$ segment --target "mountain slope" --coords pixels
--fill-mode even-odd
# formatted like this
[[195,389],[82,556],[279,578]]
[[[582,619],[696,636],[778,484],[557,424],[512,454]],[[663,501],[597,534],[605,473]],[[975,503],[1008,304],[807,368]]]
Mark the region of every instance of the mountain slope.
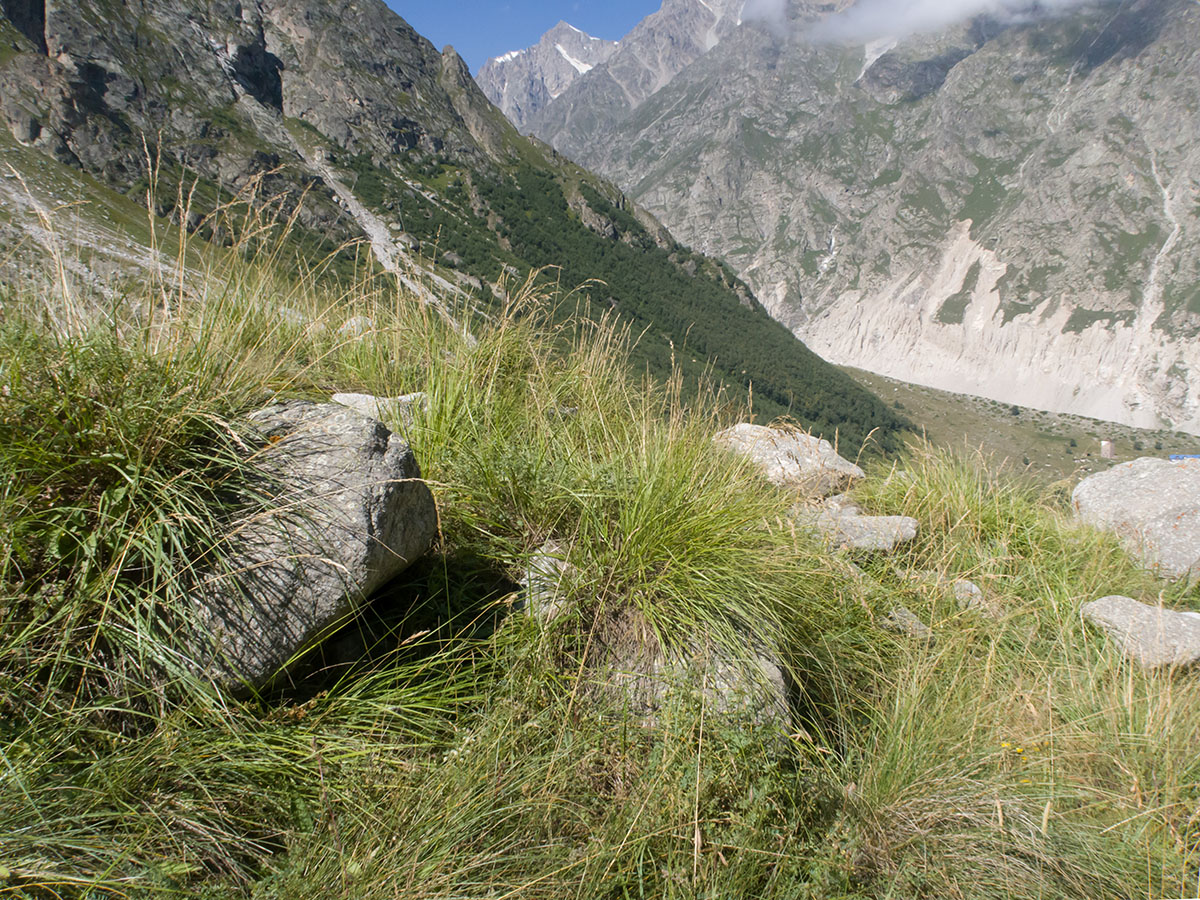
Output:
[[811,25],[795,18],[787,31],[741,27],[632,111],[615,114],[599,92],[583,110],[548,107],[542,121],[569,116],[587,127],[540,131],[561,149],[615,180],[690,245],[725,257],[762,297],[767,307],[827,358],[916,382],[1041,408],[1086,414],[1138,425],[1200,431],[1200,293],[1200,231],[1195,189],[1200,179],[1200,52],[1192,38],[1200,28],[1200,7],[1183,0],[1135,0],[1082,7],[1055,18],[1021,21],[981,18],[934,34],[848,46],[807,40]]
[[[637,360],[660,378],[677,362],[690,382],[703,378],[710,365],[735,402],[752,384],[755,410],[763,418],[789,413],[815,428],[857,446],[877,426],[887,447],[903,422],[857,384],[813,355],[770,318],[728,270],[678,245],[658,224],[608,185],[519,134],[485,98],[452,48],[441,54],[380,2],[269,0],[253,5],[193,0],[133,5],[107,0],[82,6],[51,1],[26,15],[7,6],[0,63],[0,110],[14,140],[13,162],[37,160],[95,177],[100,187],[141,198],[153,183],[160,215],[204,236],[211,231],[206,214],[249,185],[275,198],[283,215],[295,214],[294,244],[305,255],[333,253],[347,240],[365,238],[376,264],[431,299],[457,292],[484,309],[532,269],[560,265],[563,288],[591,281],[590,295],[641,334]],[[43,173],[28,170],[34,190],[45,190]],[[355,265],[353,250],[344,252],[344,269]],[[22,236],[40,240],[36,222]]]

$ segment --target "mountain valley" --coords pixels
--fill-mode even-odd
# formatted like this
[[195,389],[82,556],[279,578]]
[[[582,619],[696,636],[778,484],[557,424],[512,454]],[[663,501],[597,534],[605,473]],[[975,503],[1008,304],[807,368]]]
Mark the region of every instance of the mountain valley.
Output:
[[[774,314],[827,359],[913,382],[1048,410],[1081,414],[1146,427],[1200,431],[1200,295],[1199,158],[1193,137],[1200,126],[1199,8],[1189,0],[1127,0],[1078,5],[1031,18],[983,16],[925,33],[895,36],[858,29],[853,38],[829,38],[847,18],[835,7],[791,3],[780,22],[743,22],[695,59],[681,58],[675,75],[651,94],[613,102],[613,59],[580,76],[529,125],[566,155],[612,178],[689,245],[728,260]],[[694,34],[682,4],[665,4],[656,28]]]

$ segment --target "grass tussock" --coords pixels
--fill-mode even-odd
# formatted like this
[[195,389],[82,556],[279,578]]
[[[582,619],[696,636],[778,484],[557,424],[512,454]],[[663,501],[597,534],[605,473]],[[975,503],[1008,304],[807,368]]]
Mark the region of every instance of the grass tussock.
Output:
[[[562,313],[573,300],[514,285],[509,300],[488,311],[441,310],[376,277],[333,289],[319,272],[284,278],[268,255],[246,263],[234,253],[208,276],[82,306],[76,291],[6,297],[0,352],[0,891],[35,897],[778,897],[1156,897],[1200,894],[1200,690],[1194,677],[1137,671],[1079,620],[1080,603],[1111,592],[1195,607],[1195,589],[1156,582],[1131,564],[1113,541],[1069,524],[1061,491],[1039,492],[976,460],[923,447],[870,473],[855,495],[869,510],[918,518],[920,537],[894,556],[849,556],[789,524],[790,498],[710,443],[713,432],[737,419],[737,400],[638,380],[627,363],[631,336],[611,323]],[[189,573],[220,558],[222,528],[260,498],[239,429],[246,414],[277,397],[327,398],[331,392],[427,393],[428,406],[387,423],[410,440],[440,506],[440,536],[431,556],[337,639],[355,652],[273,696],[229,697],[189,666],[174,636],[187,615]],[[794,715],[785,735],[768,722],[720,715],[707,700],[707,674],[673,686],[648,727],[603,689],[597,651],[633,621],[652,645],[685,657],[708,649],[746,666],[764,649],[778,656],[790,677]],[[521,613],[520,575],[549,540],[569,562],[568,614],[548,624]],[[899,603],[935,628],[932,644],[891,635],[877,625]],[[950,586],[959,577],[980,585],[994,616],[960,608]],[[46,317],[45,309],[70,304],[70,315]]]

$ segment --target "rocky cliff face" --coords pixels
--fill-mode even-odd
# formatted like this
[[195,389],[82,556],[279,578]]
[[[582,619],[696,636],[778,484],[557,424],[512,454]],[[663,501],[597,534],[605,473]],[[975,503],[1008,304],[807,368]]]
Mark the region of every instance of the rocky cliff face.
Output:
[[552,100],[557,98],[576,80],[609,59],[618,48],[619,43],[593,37],[561,20],[554,28],[544,34],[537,44],[529,48],[515,51],[487,61],[476,76],[476,80],[490,100],[523,132],[528,131],[530,121]]
[[[827,357],[903,379],[1043,408],[1200,432],[1200,205],[1200,152],[1193,138],[1200,128],[1200,7],[1184,0],[1139,0],[1082,6],[1053,18],[979,19],[933,33],[900,39],[864,34],[865,46],[812,40],[811,8],[795,13],[787,28],[740,27],[630,111],[597,98],[585,112],[548,107],[539,120],[557,147],[613,178],[690,245],[728,258],[776,315]],[[581,94],[583,79],[560,99]]]

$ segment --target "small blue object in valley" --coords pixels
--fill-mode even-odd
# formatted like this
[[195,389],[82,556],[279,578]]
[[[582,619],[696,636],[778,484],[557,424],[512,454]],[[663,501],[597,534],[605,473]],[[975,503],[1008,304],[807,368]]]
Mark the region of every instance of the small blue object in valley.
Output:
[[1200,454],[1171,454],[1168,459],[1175,461],[1187,459],[1200,459]]

